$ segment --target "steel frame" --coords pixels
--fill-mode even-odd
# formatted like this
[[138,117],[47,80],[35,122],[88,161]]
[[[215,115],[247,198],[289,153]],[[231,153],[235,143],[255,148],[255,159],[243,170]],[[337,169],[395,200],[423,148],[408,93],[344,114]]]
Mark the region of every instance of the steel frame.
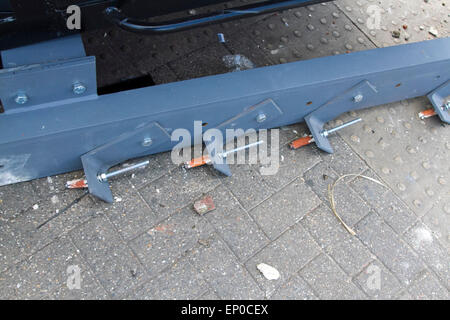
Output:
[[[361,109],[425,95],[429,96],[442,121],[449,123],[449,116],[444,104],[450,89],[450,39],[443,39],[291,63],[161,85],[98,96],[96,90],[95,57],[86,57],[79,35],[1,52],[5,69],[0,70],[0,97],[5,111],[0,116],[0,185],[15,183],[72,171],[84,168],[91,192],[105,201],[112,202],[112,195],[107,183],[97,180],[98,175],[112,166],[128,159],[171,150],[179,141],[171,141],[170,136],[174,129],[184,128],[190,131],[192,138],[186,145],[202,140],[202,134],[193,130],[194,121],[203,121],[205,129],[216,128],[224,132],[228,128],[271,128],[306,121],[319,147],[328,153],[333,151],[322,131],[325,123],[350,110]],[[226,164],[214,164],[222,173],[230,174]]]

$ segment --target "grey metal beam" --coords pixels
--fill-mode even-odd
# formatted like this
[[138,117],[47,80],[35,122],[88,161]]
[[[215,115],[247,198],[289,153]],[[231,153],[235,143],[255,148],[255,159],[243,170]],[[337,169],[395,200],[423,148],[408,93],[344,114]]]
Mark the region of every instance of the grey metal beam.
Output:
[[[241,128],[272,128],[311,119],[309,125],[312,132],[320,132],[324,123],[349,110],[360,109],[426,95],[443,85],[450,79],[450,39],[439,39],[430,41],[291,63],[161,85],[99,96],[91,91],[75,97],[69,89],[77,78],[57,72],[43,64],[38,76],[46,81],[27,82],[29,88],[22,88],[20,81],[8,86],[8,91],[2,89],[14,78],[15,69],[0,70],[0,99],[12,99],[18,91],[36,90],[32,85],[39,85],[49,92],[53,90],[56,101],[49,96],[30,95],[29,100],[26,104],[10,108],[0,115],[0,185],[33,179],[75,170],[82,168],[81,157],[93,150],[105,145],[150,123],[157,123],[170,135],[174,129],[184,128],[190,131],[194,138],[193,125],[195,119],[208,124],[205,129],[220,127],[224,131],[231,120],[270,99],[281,113],[259,125],[255,114],[238,123]],[[115,153],[110,153],[110,165],[128,158],[170,150],[178,142],[166,141],[149,148],[134,150],[125,146]],[[128,145],[140,144],[142,137],[137,135]],[[81,75],[93,74],[91,64]],[[355,104],[355,98],[359,93],[366,97]],[[327,145],[322,145],[323,150],[332,151]],[[66,91],[63,95],[59,89],[63,85]],[[74,59],[66,59],[67,64],[72,64]],[[26,67],[19,72],[28,73]],[[45,69],[51,77],[47,79]]]

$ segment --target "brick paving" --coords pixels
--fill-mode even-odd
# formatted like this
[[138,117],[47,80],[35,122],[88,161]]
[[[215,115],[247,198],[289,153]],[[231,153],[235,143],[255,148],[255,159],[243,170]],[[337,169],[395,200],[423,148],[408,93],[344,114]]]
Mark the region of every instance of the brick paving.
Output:
[[[187,172],[177,166],[168,171],[163,167],[158,175],[152,167],[155,178],[142,182],[148,174],[145,169],[128,178],[120,178],[112,183],[117,201],[112,205],[104,204],[80,191],[66,192],[58,183],[64,176],[21,184],[32,187],[27,196],[37,199],[26,207],[2,216],[0,292],[2,298],[21,298],[178,299],[201,299],[210,297],[224,299],[354,299],[401,298],[406,292],[416,299],[448,298],[448,251],[437,242],[424,224],[389,190],[384,190],[373,184],[358,187],[358,181],[350,181],[336,195],[343,202],[338,204],[339,210],[349,214],[348,218],[359,234],[354,238],[340,224],[332,213],[324,196],[327,183],[338,175],[332,168],[339,156],[339,152],[332,156],[322,155],[322,159],[310,169],[299,169],[297,177],[276,189],[267,187],[265,197],[244,191],[256,179],[263,179],[256,170],[249,168],[232,168],[244,178],[234,178],[233,183],[217,175],[208,167]],[[193,202],[204,194],[212,195],[217,209],[200,217],[192,208]],[[81,290],[67,288],[67,267],[73,265],[81,267]],[[267,281],[255,267],[260,263],[268,263],[282,274],[279,280]],[[381,271],[381,289],[372,291],[367,285],[372,265]],[[398,222],[377,206],[397,200],[401,210],[391,211],[391,215],[413,217]],[[38,225],[59,210],[66,211],[39,230]],[[353,161],[359,169],[364,163],[355,153]],[[37,195],[44,186],[54,190],[46,194]],[[0,188],[3,195],[17,185]],[[345,144],[343,140],[336,138],[333,145]],[[153,162],[165,155],[149,156]],[[358,208],[351,212],[345,208]]]

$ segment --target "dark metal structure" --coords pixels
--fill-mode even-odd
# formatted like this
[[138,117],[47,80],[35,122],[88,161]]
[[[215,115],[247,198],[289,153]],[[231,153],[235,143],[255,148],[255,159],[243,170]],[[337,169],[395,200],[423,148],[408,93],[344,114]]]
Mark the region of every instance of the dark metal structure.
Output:
[[[168,14],[226,2],[225,0],[192,0],[188,1],[176,0],[156,0],[152,1],[142,0],[45,0],[41,1],[29,0],[0,0],[0,50],[6,49],[85,31],[100,28],[110,23],[133,32],[154,33],[172,32],[209,24],[223,22],[229,20],[284,10],[290,8],[303,6],[331,0],[275,0],[255,1],[247,5],[223,9],[205,14],[185,15],[175,20],[161,21],[157,23],[148,21],[151,18],[158,17]],[[67,26],[67,21],[72,13],[68,8],[74,5],[79,6],[82,19],[81,30],[70,30]]]

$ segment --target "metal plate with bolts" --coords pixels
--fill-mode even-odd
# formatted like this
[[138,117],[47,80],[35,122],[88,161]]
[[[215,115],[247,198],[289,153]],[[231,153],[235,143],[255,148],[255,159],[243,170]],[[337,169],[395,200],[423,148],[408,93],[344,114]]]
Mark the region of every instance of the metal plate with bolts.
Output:
[[[216,129],[221,130],[224,135],[227,129],[241,129],[246,130],[251,128],[256,130],[262,127],[268,127],[284,113],[275,103],[272,99],[267,99],[267,100],[245,109],[243,112],[219,125],[218,125]],[[215,152],[217,148],[216,143],[219,143],[221,148],[227,141],[225,140],[223,141],[204,141],[213,165],[215,169],[227,176],[231,176],[231,172],[229,167],[224,160],[227,160]],[[226,135],[222,136],[226,139]]]
[[131,131],[123,134],[107,143],[87,153],[81,157],[83,167],[90,192],[106,202],[113,202],[113,197],[108,182],[104,181],[100,178],[101,174],[106,173],[109,168],[131,158],[135,158],[149,153],[153,149],[170,142],[170,137],[165,129],[155,122],[141,124]]
[[334,152],[328,140],[327,136],[322,134],[324,125],[329,121],[334,119],[343,113],[348,111],[366,108],[370,101],[373,101],[378,93],[377,89],[369,81],[362,81],[362,82],[341,95],[328,102],[307,116],[305,120],[316,143],[319,148],[329,153]]
[[450,124],[450,81],[449,81],[428,95],[428,97],[440,119],[444,122]]

